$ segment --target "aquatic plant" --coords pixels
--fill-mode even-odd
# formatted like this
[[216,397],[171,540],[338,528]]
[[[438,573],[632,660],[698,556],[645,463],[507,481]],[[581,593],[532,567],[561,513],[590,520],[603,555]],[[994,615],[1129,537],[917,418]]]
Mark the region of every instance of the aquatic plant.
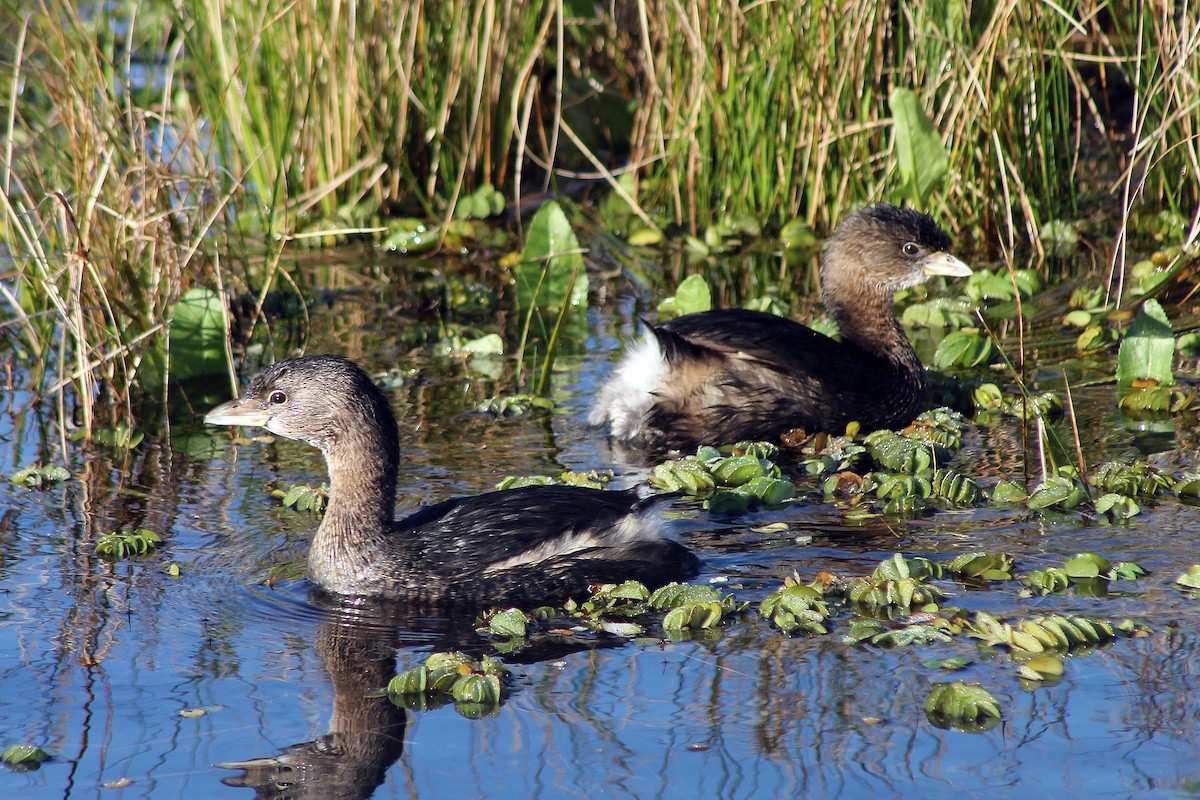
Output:
[[18,744],[7,747],[0,756],[0,762],[17,772],[24,772],[38,769],[43,762],[51,758],[50,754],[40,747],[30,744]]
[[[89,437],[94,428],[130,420],[143,393],[166,394],[167,374],[186,377],[212,367],[191,371],[189,349],[206,354],[216,339],[216,369],[225,370],[224,307],[216,305],[216,317],[190,314],[188,292],[198,280],[210,279],[219,240],[211,231],[237,190],[219,191],[213,167],[206,161],[202,124],[176,96],[181,42],[119,22],[123,11],[111,3],[82,14],[76,3],[42,0],[15,26],[16,45],[0,70],[0,84],[12,102],[6,117],[0,163],[0,234],[13,268],[0,285],[0,298],[12,323],[0,327],[30,367],[33,389],[56,399],[60,414],[78,408],[78,427]],[[136,51],[160,64],[161,83],[149,87],[130,53]],[[187,341],[199,331],[205,343]]]
[[397,674],[387,685],[387,697],[396,706],[421,710],[453,702],[458,712],[464,716],[475,719],[494,713],[507,693],[511,672],[499,661],[487,655],[477,660],[460,652],[436,652],[430,654],[423,665]]
[[115,560],[145,555],[153,552],[163,541],[162,536],[147,528],[142,527],[131,531],[120,531],[104,534],[98,537],[95,546],[95,553],[104,558]]
[[1002,717],[998,702],[987,690],[976,684],[968,684],[961,681],[934,684],[924,703],[924,710],[930,722],[938,727],[973,732],[985,731],[998,724]]
[[329,486],[323,485],[315,488],[305,484],[295,484],[285,490],[276,488],[271,491],[271,496],[279,500],[285,508],[293,508],[298,511],[311,513],[318,516],[322,514],[328,501]]
[[42,488],[69,480],[72,474],[63,467],[55,465],[33,465],[19,470],[10,476],[11,482],[30,488]]

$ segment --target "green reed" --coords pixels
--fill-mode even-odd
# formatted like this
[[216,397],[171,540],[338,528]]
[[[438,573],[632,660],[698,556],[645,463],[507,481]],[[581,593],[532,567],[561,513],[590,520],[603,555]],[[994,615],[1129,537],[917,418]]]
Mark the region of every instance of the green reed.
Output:
[[33,390],[56,398],[60,419],[75,417],[88,435],[96,424],[110,425],[133,416],[134,388],[163,388],[171,308],[195,280],[205,278],[208,231],[229,198],[213,194],[212,168],[205,161],[194,119],[174,106],[179,46],[163,44],[156,57],[164,65],[161,82],[150,86],[134,76],[127,54],[143,47],[133,25],[123,26],[99,11],[85,22],[66,0],[42,0],[19,17],[0,67],[0,85],[8,102],[0,170],[0,229],[10,265],[0,289],[5,320],[0,333],[11,336],[32,372]]
[[[905,0],[890,4],[630,0],[594,5],[560,0],[381,0],[377,3],[185,0],[175,5],[123,1],[80,8],[63,0],[2,0],[0,71],[4,141],[0,147],[0,231],[14,267],[0,285],[0,334],[15,338],[38,370],[37,387],[58,394],[63,412],[79,401],[89,429],[98,396],[116,417],[128,413],[136,390],[161,392],[172,308],[192,284],[253,293],[260,307],[270,288],[288,282],[280,255],[294,236],[315,230],[367,230],[395,213],[445,222],[460,197],[489,182],[513,200],[564,175],[591,174],[614,184],[625,166],[633,172],[619,190],[648,225],[669,220],[696,234],[714,222],[754,216],[769,234],[794,217],[825,231],[855,206],[872,199],[908,199],[896,161],[889,97],[896,88],[912,89],[948,149],[949,175],[930,195],[930,208],[949,225],[1012,258],[1042,261],[1038,235],[1050,221],[1117,218],[1098,249],[1111,260],[1119,293],[1126,227],[1141,207],[1167,208],[1191,220],[1200,198],[1198,14],[1179,1],[1128,6],[1109,0],[1068,2]],[[237,235],[263,242],[276,233],[265,274],[234,275],[222,249]]]
[[288,233],[315,219],[324,224],[361,220],[383,209],[440,219],[459,195],[486,181],[502,187],[512,182],[514,150],[526,133],[518,129],[522,108],[539,93],[540,59],[561,8],[543,0],[459,0],[433,3],[389,0],[369,4],[343,0],[319,3],[266,0],[234,4],[210,0],[184,0],[183,9],[194,22],[185,27],[196,102],[221,133],[221,158],[236,178],[244,175],[271,227]]
[[[914,88],[949,149],[950,175],[933,200],[950,224],[999,239],[1004,249],[1040,252],[1037,235],[1045,222],[1081,216],[1081,171],[1086,160],[1095,169],[1139,177],[1150,167],[1142,197],[1172,207],[1195,208],[1197,181],[1179,181],[1180,170],[1193,169],[1197,148],[1196,67],[1197,13],[1185,4],[1136,5],[1132,16],[1119,4],[1089,0],[1062,4],[1013,0],[967,4],[950,0],[904,0],[897,4],[763,2],[745,5],[647,0],[640,22],[645,32],[634,162],[650,162],[639,173],[643,201],[695,231],[725,216],[748,212],[775,224],[797,215],[817,226],[828,226],[853,207],[873,198],[904,197],[894,155],[888,95],[893,88]],[[1128,91],[1140,113],[1132,128],[1112,107],[1113,98]],[[1122,139],[1132,132],[1137,139],[1132,160],[1125,155]]]

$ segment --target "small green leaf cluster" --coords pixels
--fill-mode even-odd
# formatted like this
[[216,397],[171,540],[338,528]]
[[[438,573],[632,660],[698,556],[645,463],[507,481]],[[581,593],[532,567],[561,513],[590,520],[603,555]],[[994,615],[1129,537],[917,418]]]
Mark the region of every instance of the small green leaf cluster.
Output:
[[961,329],[971,327],[975,322],[975,304],[961,297],[936,297],[927,300],[911,304],[905,307],[901,317],[902,324],[906,327],[923,327],[943,329]]
[[701,260],[711,255],[734,252],[741,248],[747,239],[757,239],[761,234],[761,224],[758,219],[749,214],[727,215],[719,221],[707,226],[701,239],[690,235],[685,238],[685,244],[689,257],[693,260]]
[[31,466],[20,469],[9,478],[13,483],[30,488],[45,488],[53,484],[69,480],[71,476],[70,472],[61,466],[48,465],[44,466]]
[[534,395],[521,393],[512,395],[488,398],[481,402],[476,410],[499,417],[511,417],[522,416],[536,409],[550,411],[554,410],[554,403],[552,399],[538,395]]
[[38,769],[42,763],[51,757],[49,753],[40,747],[29,744],[19,744],[7,747],[0,756],[0,761],[16,772],[26,772]]
[[1028,299],[1043,289],[1042,280],[1035,270],[1023,269],[996,271],[976,269],[963,285],[963,291],[966,296],[976,301],[1011,302],[1019,297]]
[[121,531],[102,535],[98,537],[95,547],[96,554],[104,558],[115,560],[148,554],[154,551],[163,540],[158,534],[146,528],[139,528],[133,531]]
[[599,472],[592,470],[587,472],[565,471],[556,476],[535,475],[531,476],[507,476],[496,484],[496,488],[502,490],[538,485],[567,485],[598,489],[605,489],[615,474],[610,470]]
[[994,412],[1006,416],[1021,418],[1027,418],[1040,416],[1044,418],[1054,418],[1062,414],[1064,406],[1061,398],[1053,392],[1046,392],[1038,394],[1019,394],[1014,397],[1006,396],[995,383],[984,383],[975,388],[973,395],[973,401],[977,414],[984,412]]
[[849,471],[864,471],[869,468],[870,460],[866,447],[850,436],[837,436],[824,433],[818,433],[798,441],[789,442],[789,447],[800,454],[801,458],[797,466],[802,473],[813,477]]
[[948,462],[953,451],[961,447],[961,437],[967,423],[962,416],[947,409],[937,409],[920,415],[905,431],[877,430],[866,436],[862,442],[871,458],[882,469],[852,480],[843,472],[828,477],[822,486],[826,496],[844,496],[859,504],[860,508],[851,507],[850,514],[868,514],[861,506],[864,497],[871,493],[882,503],[884,514],[908,515],[922,511],[935,499],[942,504],[957,506],[975,505],[982,496],[982,490],[973,479],[940,465]]
[[[487,333],[477,336],[451,335],[440,341],[435,349],[436,353],[444,357],[453,358],[468,358],[474,356],[500,356],[504,354],[504,341],[497,333]],[[489,402],[485,400],[478,410],[484,411]],[[524,397],[523,395],[515,395],[514,399]]]
[[899,627],[889,627],[879,620],[873,619],[858,619],[852,622],[845,638],[848,643],[866,643],[883,647],[901,647],[949,642],[952,638],[951,623],[944,618],[936,617],[928,624],[910,624]]
[[1175,484],[1175,479],[1160,472],[1143,461],[1120,460],[1107,462],[1094,470],[1090,476],[1090,484],[1101,492],[1110,492],[1130,496],[1142,496],[1151,497],[1171,492]]
[[937,727],[973,732],[985,731],[996,725],[1002,718],[997,700],[981,686],[960,681],[934,684],[925,702],[924,708],[928,720]]
[[477,660],[460,652],[437,652],[429,655],[424,665],[399,673],[387,684],[388,699],[398,707],[423,710],[453,701],[459,713],[470,718],[477,719],[494,712],[507,692],[507,682],[511,673],[501,662],[488,656]]
[[681,491],[694,496],[706,497],[706,508],[717,513],[738,513],[746,510],[756,503],[779,505],[795,496],[795,485],[789,480],[782,477],[780,469],[772,460],[779,450],[776,446],[763,442],[745,442],[719,449],[709,446],[699,447],[696,454],[665,462],[656,466],[649,478],[650,484],[667,491]]
[[454,215],[457,220],[482,220],[502,213],[505,207],[504,196],[489,183],[484,183],[469,195],[459,198],[454,208]]
[[1087,495],[1086,490],[1082,483],[1074,478],[1063,475],[1052,475],[1034,489],[1025,502],[1029,508],[1033,510],[1053,509],[1066,510],[1074,508],[1086,499]]
[[829,632],[830,613],[822,592],[816,588],[793,581],[789,579],[783,587],[764,598],[759,607],[759,612],[762,617],[786,633],[803,632],[819,635]]
[[1063,567],[1053,567],[1043,570],[1036,570],[1023,576],[1020,581],[1030,592],[1042,595],[1063,592],[1073,584],[1086,588],[1089,594],[1103,594],[1109,582],[1117,580],[1136,580],[1148,574],[1141,566],[1133,562],[1119,562],[1112,564],[1104,557],[1094,553],[1079,553],[1066,560]]
[[[110,428],[106,427],[92,428],[91,439],[93,443],[119,450],[130,450],[136,448],[144,439],[144,433],[125,423],[120,423]],[[81,428],[72,432],[70,439],[76,442],[84,439],[87,435],[87,431]]]
[[1117,637],[1117,632],[1108,621],[1080,616],[1068,617],[1057,615],[1024,619],[1014,625],[1000,620],[984,612],[976,612],[966,633],[989,646],[1004,646],[1017,653],[1036,654],[1047,652],[1065,653],[1082,648],[1091,648],[1108,643]]
[[1161,386],[1162,385],[1134,385],[1120,397],[1119,406],[1124,415],[1133,419],[1143,419],[1159,417],[1170,414],[1175,414],[1195,408],[1197,403],[1197,393],[1193,390],[1188,390],[1178,387]]
[[930,563],[922,559],[912,563],[897,554],[879,565],[869,577],[852,578],[845,583],[843,592],[846,599],[869,616],[886,618],[898,613],[937,611],[944,597],[943,591],[928,581],[932,573],[925,568]]
[[940,342],[934,356],[934,366],[939,369],[947,369],[955,367],[969,368],[989,365],[998,359],[999,351],[989,336],[975,329],[962,329],[949,332]]
[[711,631],[727,618],[744,610],[747,604],[739,604],[732,594],[722,594],[710,586],[670,583],[652,592],[639,581],[627,581],[619,584],[604,584],[593,588],[588,598],[582,601],[568,600],[561,608],[543,607],[535,609],[529,617],[515,609],[491,612],[485,616],[479,632],[502,640],[492,644],[505,652],[525,646],[527,637],[539,635],[539,631],[529,626],[530,619],[551,625],[551,633],[562,634],[561,626],[554,628],[556,621],[566,618],[572,620],[572,633],[582,632],[603,633],[630,638],[644,633],[644,625],[634,620],[665,611],[660,624],[669,639],[685,638],[699,631]]
[[732,594],[722,595],[711,586],[691,584],[670,583],[654,591],[647,600],[648,608],[660,611],[667,610],[661,625],[669,636],[686,631],[707,630],[713,629],[724,619],[743,610],[747,604],[739,605]]
[[329,490],[327,484],[315,488],[305,484],[294,484],[286,490],[278,489],[271,490],[271,496],[279,500],[284,507],[303,512],[307,512],[318,516],[322,514],[328,501]]

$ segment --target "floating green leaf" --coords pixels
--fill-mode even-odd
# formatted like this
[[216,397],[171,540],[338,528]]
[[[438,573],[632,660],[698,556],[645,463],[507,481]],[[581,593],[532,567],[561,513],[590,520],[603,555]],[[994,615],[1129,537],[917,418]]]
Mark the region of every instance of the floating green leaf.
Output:
[[1053,655],[1042,655],[1033,658],[1021,665],[1018,671],[1020,676],[1026,680],[1041,681],[1061,677],[1064,672],[1064,665],[1062,659]]
[[985,730],[999,722],[1001,713],[996,699],[982,687],[958,681],[936,684],[932,687],[924,706],[925,712],[930,722],[936,726],[974,732]]
[[1079,553],[1068,559],[1064,568],[1067,575],[1072,579],[1087,578],[1093,578],[1107,572],[1110,567],[1109,561],[1104,557],[1094,553]]
[[146,528],[139,528],[133,531],[123,531],[100,535],[97,539],[94,551],[103,558],[118,559],[149,554],[154,551],[163,540],[157,533]]
[[946,369],[954,367],[975,367],[989,363],[995,352],[991,339],[977,331],[957,330],[949,333],[940,342],[934,357],[934,366],[940,369]]
[[1192,589],[1200,590],[1200,564],[1195,564],[1188,567],[1187,571],[1176,578],[1176,583],[1187,588]]
[[0,756],[1,761],[15,771],[24,772],[35,770],[45,761],[50,758],[50,754],[40,747],[29,744],[19,744],[8,747]]
[[769,595],[760,603],[759,614],[786,633],[803,631],[814,634],[823,634],[828,632],[827,624],[830,613],[821,593],[811,587],[800,584],[795,584],[785,587]]
[[69,480],[71,476],[70,472],[61,466],[52,465],[32,466],[20,469],[9,478],[12,482],[28,488],[43,488],[51,484],[58,483]]
[[948,571],[966,578],[975,578],[987,580],[1010,580],[1014,560],[1012,556],[1005,553],[965,553],[954,557],[946,567]]
[[1081,502],[1086,496],[1082,486],[1070,479],[1058,476],[1052,476],[1034,490],[1027,501],[1029,508],[1037,510],[1055,507],[1065,509],[1073,508]]
[[512,608],[505,610],[498,611],[487,618],[487,632],[497,636],[513,638],[523,638],[527,635],[529,623],[528,617],[520,609]]
[[1104,514],[1115,520],[1122,520],[1131,518],[1140,513],[1140,508],[1132,498],[1117,493],[1108,493],[1096,498],[1095,505],[1097,513]]

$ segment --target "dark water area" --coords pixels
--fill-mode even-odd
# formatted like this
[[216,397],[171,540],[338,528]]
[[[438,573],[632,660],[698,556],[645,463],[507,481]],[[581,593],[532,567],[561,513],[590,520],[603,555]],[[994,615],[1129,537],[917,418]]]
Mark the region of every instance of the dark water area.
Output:
[[[1081,550],[1141,564],[1149,577],[1114,583],[1104,598],[1075,592],[1024,598],[1015,580],[973,586],[940,580],[947,604],[1002,615],[1076,614],[1145,623],[1150,633],[1070,656],[1062,679],[1036,686],[1020,681],[1015,662],[966,640],[890,649],[846,642],[844,619],[825,637],[785,636],[751,611],[711,635],[683,641],[562,638],[504,659],[517,676],[514,690],[494,715],[469,720],[451,707],[399,710],[376,691],[398,670],[418,665],[430,651],[457,648],[491,652],[469,619],[332,602],[310,594],[302,564],[315,517],[279,507],[269,488],[325,481],[319,453],[291,440],[234,442],[229,430],[202,426],[202,411],[225,394],[218,383],[192,414],[175,414],[169,434],[142,443],[131,455],[71,448],[71,481],[37,492],[0,484],[0,744],[37,743],[53,756],[34,772],[0,769],[0,798],[352,798],[1002,797],[1177,798],[1200,794],[1200,605],[1171,582],[1200,556],[1200,509],[1170,500],[1150,502],[1127,524],[1111,525],[1090,515],[981,507],[848,525],[812,484],[782,508],[732,516],[716,516],[683,498],[669,506],[678,535],[706,561],[702,581],[757,602],[794,570],[809,581],[821,570],[864,575],[895,551],[943,560],[970,551],[1011,552],[1022,571],[1055,565]],[[388,378],[388,393],[401,419],[400,508],[488,490],[505,475],[613,469],[619,486],[643,482],[648,467],[613,450],[583,423],[589,401],[634,326],[638,305],[626,297],[590,310],[587,346],[559,360],[553,413],[499,419],[473,410],[498,387],[494,378],[407,336],[408,317],[378,310],[390,290],[342,272],[315,308],[306,351],[344,353]],[[1073,391],[1088,463],[1138,454],[1168,472],[1196,469],[1195,431],[1145,435],[1120,419],[1112,384],[1097,383]],[[933,683],[957,679],[983,684],[1001,702],[1002,724],[981,734],[941,729],[927,720],[922,705]],[[55,452],[47,417],[17,390],[0,407],[0,474],[10,474]],[[985,484],[1024,473],[1020,426],[1007,420],[971,426],[956,465]],[[149,558],[108,562],[94,555],[98,535],[141,525],[161,533],[165,544]],[[971,658],[971,667],[952,674],[922,663],[956,656]]]

